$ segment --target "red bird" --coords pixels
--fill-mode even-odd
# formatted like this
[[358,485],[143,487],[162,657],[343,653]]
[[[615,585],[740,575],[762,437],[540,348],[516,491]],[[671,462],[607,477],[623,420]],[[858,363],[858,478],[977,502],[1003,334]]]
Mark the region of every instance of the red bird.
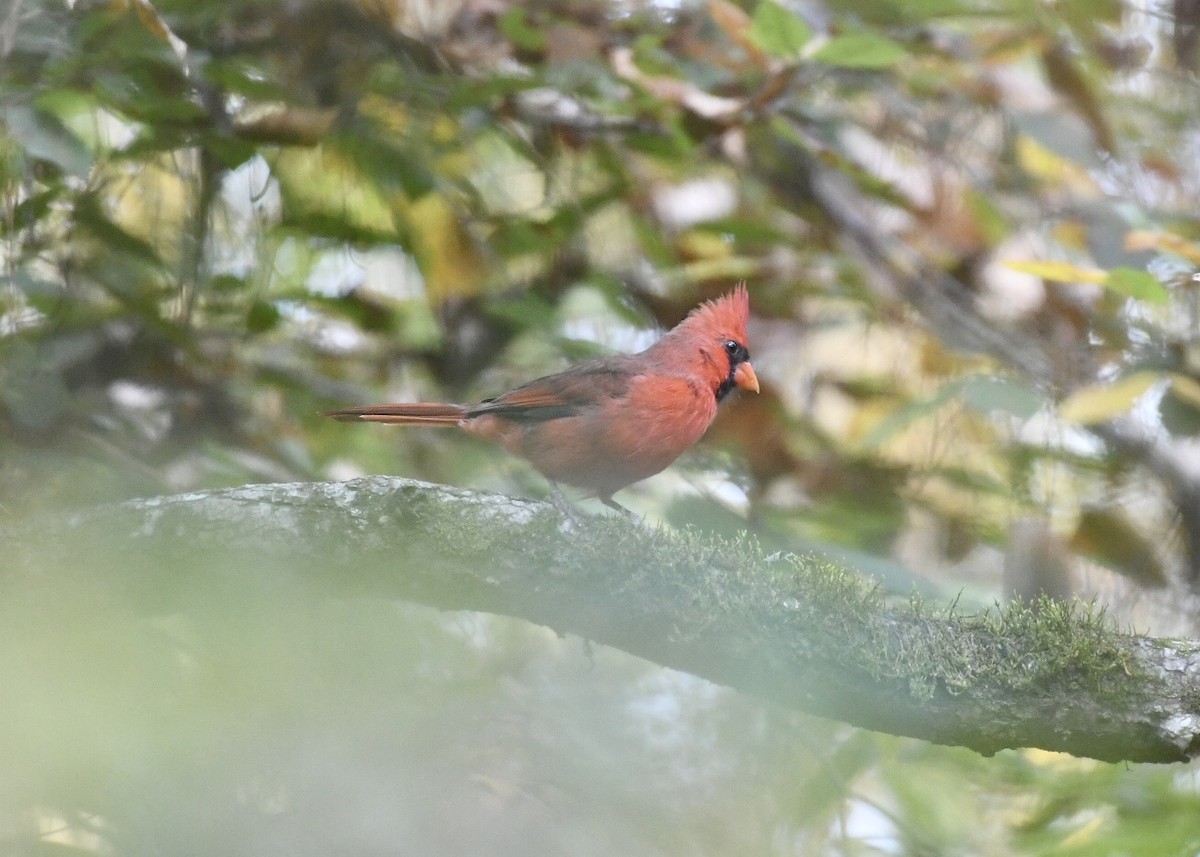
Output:
[[334,419],[407,425],[454,426],[499,445],[526,460],[551,481],[558,497],[558,481],[587,490],[610,508],[630,514],[611,498],[615,492],[663,470],[703,435],[715,417],[719,403],[735,387],[760,390],[747,347],[748,294],[743,283],[727,295],[696,307],[682,322],[639,354],[610,356],[581,363],[562,372],[534,380],[500,396],[469,405],[442,403],[407,403],[364,406],[328,412]]

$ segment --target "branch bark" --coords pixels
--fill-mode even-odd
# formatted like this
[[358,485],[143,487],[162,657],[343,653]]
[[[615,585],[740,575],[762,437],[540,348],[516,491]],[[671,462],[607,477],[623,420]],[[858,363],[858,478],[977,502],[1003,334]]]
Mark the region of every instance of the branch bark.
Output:
[[383,595],[440,607],[508,614],[602,643],[779,704],[871,729],[990,752],[1028,745],[1109,760],[1176,762],[1200,754],[1200,643],[1120,634],[1088,609],[1049,603],[965,616],[917,602],[890,604],[859,576],[813,559],[764,555],[750,538],[731,543],[702,534],[634,527],[619,516],[599,517],[572,528],[547,504],[375,476],[349,482],[262,485],[133,501],[6,533],[9,557],[29,573],[64,563],[87,563],[91,573],[163,575],[180,569],[184,557],[202,572],[306,575],[336,596]]

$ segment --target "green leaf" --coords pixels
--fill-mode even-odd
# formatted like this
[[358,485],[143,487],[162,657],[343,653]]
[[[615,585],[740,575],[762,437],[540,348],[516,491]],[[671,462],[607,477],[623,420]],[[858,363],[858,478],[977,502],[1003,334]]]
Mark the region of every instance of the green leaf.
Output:
[[905,49],[894,41],[870,32],[856,32],[833,38],[818,50],[811,58],[815,61],[844,68],[867,69],[878,69],[892,66],[907,55]]
[[1171,382],[1162,398],[1158,403],[1158,415],[1163,421],[1164,429],[1177,437],[1200,435],[1200,383],[1196,379],[1177,372],[1171,372]]
[[282,84],[268,73],[262,60],[251,56],[209,57],[203,64],[203,72],[206,80],[231,92],[252,99],[264,101],[286,101],[288,95],[295,95],[295,91]]
[[1118,293],[1159,305],[1166,305],[1169,301],[1169,294],[1164,286],[1154,277],[1147,272],[1121,267],[1111,271],[1103,283],[1105,287]]
[[399,191],[411,198],[422,197],[438,186],[430,169],[429,153],[413,148],[405,138],[396,138],[393,132],[375,122],[365,120],[346,130],[329,134],[322,144],[329,150],[339,152],[384,193]]
[[92,166],[92,156],[84,144],[55,117],[26,105],[12,104],[4,108],[0,116],[8,132],[30,158],[55,164],[65,173],[86,178]]
[[208,290],[218,294],[237,294],[246,288],[246,281],[244,278],[231,274],[226,273],[214,275],[208,282]]
[[115,257],[126,257],[151,266],[157,269],[164,269],[165,265],[155,248],[144,239],[131,233],[121,225],[109,218],[103,207],[103,203],[95,194],[89,193],[79,198],[74,209],[74,223],[79,229],[98,241]]
[[49,279],[24,265],[15,269],[10,276],[10,285],[18,289],[31,306],[49,314],[62,307],[67,290],[62,283]]
[[0,235],[5,235],[34,226],[48,216],[53,205],[59,198],[62,185],[57,186],[40,193],[34,194],[23,200],[13,209],[11,217],[0,219]]
[[942,386],[937,392],[927,398],[903,404],[873,427],[862,440],[861,445],[866,450],[876,449],[915,422],[935,412],[957,396],[960,392],[961,380],[956,380]]
[[1172,435],[1176,437],[1185,436],[1190,437],[1200,433],[1200,410],[1192,402],[1177,394],[1174,386],[1171,386],[1160,400],[1158,412],[1164,428]]
[[864,729],[850,734],[835,748],[831,748],[822,765],[816,766],[804,782],[800,783],[794,804],[791,809],[798,817],[808,819],[835,813],[853,791],[853,785],[864,770],[879,763],[881,755],[877,736]]
[[986,414],[997,411],[1007,412],[1025,420],[1037,413],[1046,402],[1036,390],[1011,379],[986,375],[970,375],[948,381],[929,397],[904,404],[874,426],[861,442],[865,449],[875,449],[912,424],[934,413],[957,398],[973,410]]
[[755,9],[750,27],[747,32],[748,37],[766,53],[786,59],[793,60],[798,59],[801,51],[811,37],[811,30],[804,21],[772,0],[762,0]]
[[995,376],[981,375],[974,375],[962,379],[959,389],[964,403],[973,410],[986,414],[998,411],[1006,412],[1022,419],[1028,419],[1040,411],[1045,403],[1045,399],[1034,389],[1013,379]]
[[989,247],[994,247],[1001,243],[1011,232],[1009,224],[1001,211],[988,195],[973,189],[969,189],[963,198],[967,208],[980,230]]
[[247,314],[246,321],[247,330],[252,333],[261,333],[276,328],[281,318],[280,310],[270,301],[256,300],[251,305]]
[[52,426],[71,407],[72,397],[60,374],[47,365],[46,348],[22,341],[16,343],[3,353],[3,370],[0,375],[0,400],[11,419],[22,428],[28,430],[41,430]]
[[511,7],[498,17],[497,23],[500,29],[516,47],[529,51],[544,51],[547,46],[547,38],[544,32],[530,24],[524,9],[518,5]]
[[217,161],[222,168],[232,170],[248,161],[257,154],[257,149],[253,144],[229,134],[221,133],[204,134],[203,141],[204,145]]
[[[488,107],[508,96],[535,88],[540,83],[539,79],[516,75],[506,76],[496,73],[481,79],[472,78],[454,79],[445,82],[446,88],[443,105],[450,111],[464,111],[472,107]],[[397,92],[404,92],[403,84],[411,85],[409,78],[405,77],[401,83],[396,84]]]

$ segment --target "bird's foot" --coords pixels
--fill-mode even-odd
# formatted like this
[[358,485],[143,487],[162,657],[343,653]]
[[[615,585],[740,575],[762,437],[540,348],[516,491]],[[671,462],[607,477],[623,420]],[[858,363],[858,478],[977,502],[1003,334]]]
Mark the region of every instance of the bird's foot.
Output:
[[637,514],[613,500],[611,497],[600,497],[600,502],[607,507],[623,514],[636,526],[641,525],[646,516]]
[[[579,528],[582,524],[582,511],[567,499],[557,482],[550,482],[551,488],[551,502],[572,527]],[[645,519],[645,515],[639,515],[613,500],[611,497],[597,497],[603,505],[626,516],[630,522],[636,526],[642,524]]]
[[582,521],[580,517],[580,510],[567,499],[556,482],[551,481],[551,502],[572,528],[577,529],[581,527]]

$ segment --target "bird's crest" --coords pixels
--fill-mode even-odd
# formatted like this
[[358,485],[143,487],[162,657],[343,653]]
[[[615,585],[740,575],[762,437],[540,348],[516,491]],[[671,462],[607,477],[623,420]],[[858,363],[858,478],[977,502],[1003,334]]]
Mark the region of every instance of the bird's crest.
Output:
[[749,301],[748,292],[744,282],[738,284],[732,291],[718,298],[703,303],[691,311],[684,321],[678,326],[677,330],[688,329],[718,336],[727,336],[744,345],[747,340],[746,327],[749,315]]

